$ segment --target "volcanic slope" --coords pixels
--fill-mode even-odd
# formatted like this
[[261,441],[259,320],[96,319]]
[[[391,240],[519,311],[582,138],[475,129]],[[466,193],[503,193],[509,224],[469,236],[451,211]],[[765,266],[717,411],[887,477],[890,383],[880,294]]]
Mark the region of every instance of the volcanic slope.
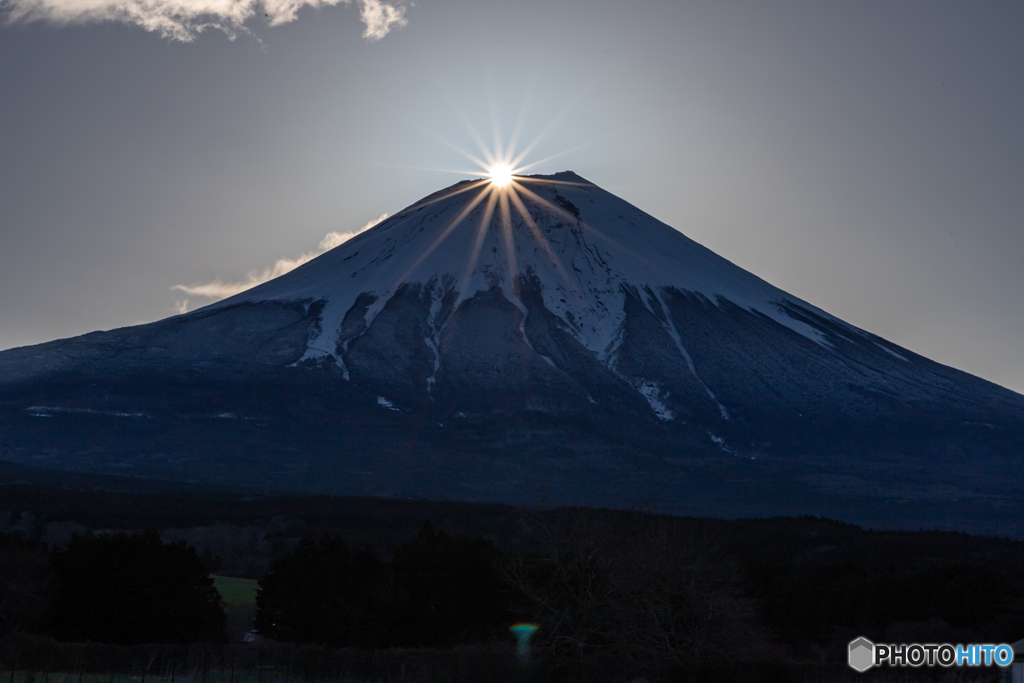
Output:
[[523,178],[503,192],[486,181],[467,181],[438,192],[284,276],[197,311],[155,323],[0,352],[1,457],[29,464],[293,490],[527,502],[547,494],[557,501],[617,506],[655,499],[668,511],[731,515],[815,512],[868,522],[1008,530],[1022,490],[1010,473],[1020,471],[1024,449],[1024,396],[920,356],[858,329],[748,273],[638,209],[572,173]]

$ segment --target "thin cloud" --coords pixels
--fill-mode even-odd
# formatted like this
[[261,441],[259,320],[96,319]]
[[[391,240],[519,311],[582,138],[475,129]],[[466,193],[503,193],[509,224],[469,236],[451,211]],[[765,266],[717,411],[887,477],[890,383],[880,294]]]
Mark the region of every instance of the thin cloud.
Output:
[[307,7],[319,9],[340,4],[356,4],[365,25],[363,37],[370,41],[380,40],[392,30],[407,25],[405,0],[396,0],[395,4],[388,4],[380,0],[0,0],[0,10],[7,11],[6,24],[44,21],[64,25],[111,21],[133,24],[168,39],[192,43],[200,33],[210,28],[222,31],[232,40],[239,34],[251,33],[245,23],[260,14],[271,27],[295,21],[299,10]]
[[[175,285],[172,289],[183,292],[190,296],[216,301],[232,296],[287,273],[345,242],[356,235],[378,224],[388,217],[387,213],[368,222],[357,230],[349,232],[329,232],[320,242],[317,249],[294,258],[279,258],[273,265],[263,269],[250,271],[245,279],[237,281],[227,281],[217,278],[209,282],[192,285]],[[179,314],[188,312],[189,299],[176,302],[174,309]]]

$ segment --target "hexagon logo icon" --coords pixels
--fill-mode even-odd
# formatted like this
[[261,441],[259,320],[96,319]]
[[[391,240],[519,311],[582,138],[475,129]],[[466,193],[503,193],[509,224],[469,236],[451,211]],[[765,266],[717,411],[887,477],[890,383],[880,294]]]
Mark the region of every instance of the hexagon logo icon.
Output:
[[861,673],[871,668],[874,664],[874,644],[862,636],[849,643],[848,656],[848,663],[851,668]]

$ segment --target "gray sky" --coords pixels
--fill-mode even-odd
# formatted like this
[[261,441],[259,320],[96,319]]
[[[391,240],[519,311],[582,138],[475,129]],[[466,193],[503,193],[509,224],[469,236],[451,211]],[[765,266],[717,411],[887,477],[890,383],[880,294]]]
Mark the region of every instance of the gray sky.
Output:
[[461,178],[444,170],[473,169],[453,147],[475,152],[470,126],[489,140],[495,126],[506,138],[521,119],[520,149],[543,133],[527,162],[566,152],[530,172],[576,171],[770,282],[846,320],[932,358],[1024,392],[1024,40],[1024,5],[1019,2],[717,2],[565,0],[419,0],[410,6],[378,1],[182,0],[174,4],[128,0],[0,0],[0,349],[158,319],[211,301],[173,286],[244,281],[283,260],[314,253],[329,232],[348,233]]

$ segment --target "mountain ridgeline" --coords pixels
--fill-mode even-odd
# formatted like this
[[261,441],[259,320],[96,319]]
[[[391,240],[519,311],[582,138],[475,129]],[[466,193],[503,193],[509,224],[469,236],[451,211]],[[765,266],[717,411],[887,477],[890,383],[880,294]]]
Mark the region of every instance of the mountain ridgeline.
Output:
[[467,181],[440,191],[288,274],[206,308],[153,323],[0,352],[0,458],[22,464],[271,490],[526,503],[553,502],[618,507],[657,504],[664,512],[728,516],[814,513],[881,527],[938,527],[1023,536],[1024,397],[862,331],[752,275],[578,175],[569,172],[523,179],[505,196],[483,181]]

